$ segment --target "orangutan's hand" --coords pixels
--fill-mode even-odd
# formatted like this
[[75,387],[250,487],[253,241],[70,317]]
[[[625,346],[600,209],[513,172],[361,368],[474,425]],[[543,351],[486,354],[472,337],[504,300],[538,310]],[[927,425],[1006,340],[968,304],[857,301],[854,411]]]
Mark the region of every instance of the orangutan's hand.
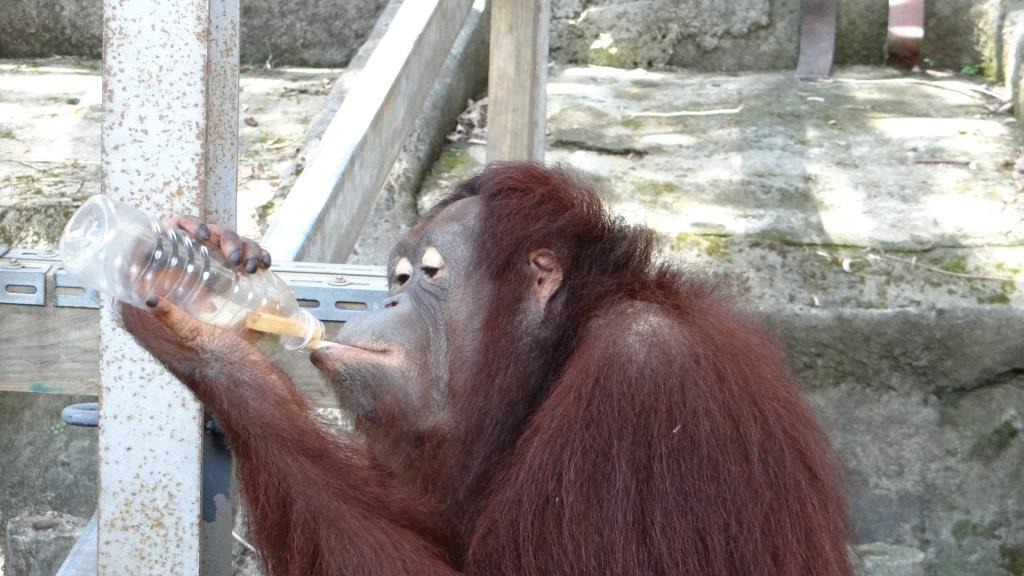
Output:
[[221,371],[226,359],[231,358],[234,365],[260,366],[268,361],[252,341],[260,335],[251,331],[243,334],[201,322],[163,298],[153,297],[146,302],[146,309],[140,309],[127,304],[120,304],[120,313],[124,326],[136,339],[139,343],[180,379],[191,386],[195,382]]

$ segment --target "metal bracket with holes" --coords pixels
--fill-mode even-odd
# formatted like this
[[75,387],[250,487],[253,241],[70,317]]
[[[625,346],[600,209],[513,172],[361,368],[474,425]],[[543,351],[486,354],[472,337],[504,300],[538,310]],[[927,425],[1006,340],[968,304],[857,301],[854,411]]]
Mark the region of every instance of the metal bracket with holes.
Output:
[[47,273],[52,266],[44,263],[27,262],[16,259],[1,258],[0,263],[0,303],[40,306],[44,306],[46,302],[46,293]]
[[[387,295],[386,271],[385,267],[301,262],[286,262],[273,265],[272,270],[292,288],[300,304],[320,320],[328,322],[345,322],[361,311],[371,308],[374,303]],[[99,308],[102,296],[70,278],[60,266],[60,256],[56,251],[0,247],[0,304],[10,304],[80,308]]]
[[93,308],[99,309],[101,300],[101,295],[93,289],[85,287],[71,278],[64,269],[60,268],[53,273],[54,297],[54,304],[58,307]]

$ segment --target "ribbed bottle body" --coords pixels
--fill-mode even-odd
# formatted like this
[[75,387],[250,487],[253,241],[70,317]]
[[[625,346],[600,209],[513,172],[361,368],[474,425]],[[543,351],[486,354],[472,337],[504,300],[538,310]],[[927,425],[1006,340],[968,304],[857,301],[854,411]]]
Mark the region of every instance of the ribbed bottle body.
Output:
[[323,325],[299,306],[290,288],[278,277],[267,269],[251,274],[240,274],[231,269],[221,253],[193,240],[188,234],[129,206],[99,195],[91,198],[69,221],[60,242],[66,270],[84,284],[118,300],[141,308],[151,296],[161,296],[173,302],[191,315],[205,322],[228,328],[246,327],[280,335],[286,348],[293,349],[317,345],[323,336]]

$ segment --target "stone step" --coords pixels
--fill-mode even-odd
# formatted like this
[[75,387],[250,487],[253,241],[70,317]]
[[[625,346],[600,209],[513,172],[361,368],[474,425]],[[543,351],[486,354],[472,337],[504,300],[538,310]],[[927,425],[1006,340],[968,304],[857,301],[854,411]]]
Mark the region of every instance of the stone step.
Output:
[[[664,240],[664,256],[719,278],[744,302],[760,310],[792,349],[796,367],[809,386],[825,388],[854,381],[863,386],[942,393],[969,390],[1024,367],[1024,290],[1024,208],[1015,179],[1020,134],[1012,116],[988,111],[984,85],[960,78],[902,74],[883,69],[861,68],[841,70],[833,80],[804,84],[786,73],[752,73],[732,76],[592,68],[556,68],[549,79],[548,162],[563,163],[595,180],[610,209],[628,221],[652,226]],[[426,184],[420,202],[424,209],[446,188],[484,165],[483,145],[449,147]]]

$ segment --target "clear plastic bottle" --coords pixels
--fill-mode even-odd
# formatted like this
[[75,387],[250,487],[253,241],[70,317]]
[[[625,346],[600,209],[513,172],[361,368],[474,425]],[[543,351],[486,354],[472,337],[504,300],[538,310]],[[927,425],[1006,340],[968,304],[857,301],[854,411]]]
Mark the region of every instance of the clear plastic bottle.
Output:
[[103,195],[94,195],[72,217],[65,228],[60,243],[64,267],[70,275],[85,285],[125,303],[140,307],[153,295],[165,297],[193,316],[207,323],[230,328],[247,327],[254,330],[281,336],[283,345],[290,350],[317,348],[324,336],[323,324],[299,306],[291,290],[279,277],[267,270],[245,275],[232,270],[221,253],[193,240],[187,233],[173,228],[139,210]]

